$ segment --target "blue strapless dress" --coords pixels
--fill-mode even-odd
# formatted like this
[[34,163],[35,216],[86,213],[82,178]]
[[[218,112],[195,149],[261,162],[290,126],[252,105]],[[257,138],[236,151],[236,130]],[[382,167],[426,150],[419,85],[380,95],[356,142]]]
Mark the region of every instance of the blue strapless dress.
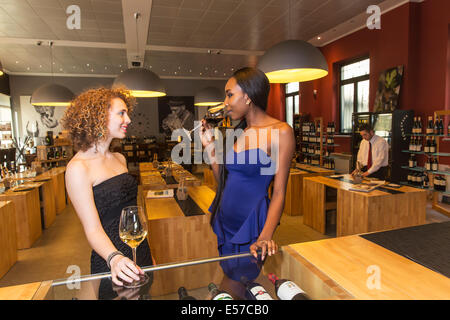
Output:
[[[220,205],[215,216],[212,226],[218,241],[218,248],[220,255],[227,255],[248,252],[250,245],[256,241],[260,234],[266,221],[270,201],[268,195],[268,189],[270,184],[274,177],[275,171],[275,162],[269,157],[267,153],[260,149],[250,149],[237,153],[231,148],[226,157],[226,161],[225,165],[228,173]],[[230,266],[223,270],[232,278],[238,281],[241,275],[245,275],[249,278],[253,278],[248,272],[252,273],[251,270],[244,271],[246,265],[253,269],[253,266],[243,263],[239,268],[239,273]]]

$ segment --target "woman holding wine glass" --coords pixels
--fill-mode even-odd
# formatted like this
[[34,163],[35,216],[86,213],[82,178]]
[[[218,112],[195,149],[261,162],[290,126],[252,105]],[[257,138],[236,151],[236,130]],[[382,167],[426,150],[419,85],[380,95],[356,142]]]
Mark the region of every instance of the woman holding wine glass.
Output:
[[[68,164],[66,170],[66,188],[74,208],[81,221],[87,238],[93,250],[91,256],[91,274],[111,272],[112,283],[119,286],[130,284],[136,281],[147,282],[149,280],[139,266],[148,266],[153,264],[149,246],[146,236],[146,219],[141,207],[136,207],[137,199],[137,181],[128,172],[126,161],[122,154],[109,152],[109,148],[112,140],[125,138],[128,125],[131,121],[128,115],[136,101],[126,90],[100,88],[87,90],[75,98],[67,109],[62,120],[64,126],[69,132],[76,150],[78,151]],[[137,261],[133,261],[133,253],[131,247],[137,247]]]
[[[218,248],[221,255],[245,252],[250,251],[256,258],[258,248],[262,253],[261,258],[276,253],[278,247],[272,238],[281,216],[284,206],[286,186],[295,145],[293,130],[288,124],[270,116],[266,112],[268,98],[270,87],[269,81],[263,72],[254,68],[244,68],[236,71],[226,84],[225,89],[225,111],[227,116],[234,120],[242,120],[235,129],[243,129],[242,133],[237,139],[235,143],[228,143],[232,146],[228,149],[224,146],[224,161],[219,161],[216,157],[214,140],[211,131],[211,126],[204,120],[200,135],[203,145],[208,151],[213,172],[218,184],[216,196],[210,208],[211,216],[211,224],[218,239]],[[269,202],[268,191],[269,185],[273,180],[273,191]],[[263,171],[273,165],[277,168],[273,172]],[[270,162],[262,161],[269,158]],[[252,158],[257,161],[247,161]],[[238,159],[247,160],[243,162]]]

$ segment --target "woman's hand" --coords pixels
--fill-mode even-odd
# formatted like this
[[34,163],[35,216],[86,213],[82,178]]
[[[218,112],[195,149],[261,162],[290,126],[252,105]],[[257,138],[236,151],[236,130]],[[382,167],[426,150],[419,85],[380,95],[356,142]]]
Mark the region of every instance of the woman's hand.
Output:
[[256,259],[257,257],[257,250],[260,249],[262,250],[261,256],[261,260],[264,260],[266,256],[266,253],[270,256],[274,254],[278,251],[278,247],[276,243],[272,240],[270,240],[258,239],[257,241],[250,246],[250,252]]
[[135,265],[133,261],[126,257],[120,255],[116,255],[110,262],[111,266],[111,275],[113,283],[119,286],[123,286],[123,282],[121,280],[125,281],[129,283],[133,282],[133,280],[140,281],[140,276],[138,275],[143,275],[144,273],[141,268]]
[[199,133],[203,147],[207,147],[208,145],[214,141],[214,137],[213,128],[209,125],[205,119],[202,119],[202,126],[200,131],[199,132]]

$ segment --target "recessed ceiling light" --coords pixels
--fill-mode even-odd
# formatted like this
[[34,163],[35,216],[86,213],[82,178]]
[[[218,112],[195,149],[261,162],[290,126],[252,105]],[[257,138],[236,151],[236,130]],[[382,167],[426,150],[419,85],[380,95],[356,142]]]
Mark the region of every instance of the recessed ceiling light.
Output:
[[201,75],[202,75],[201,71],[200,74]]
[[321,40],[321,37],[319,36],[318,35],[317,40]]
[[234,68],[231,68],[231,71],[234,71]]
[[85,64],[89,67],[91,65],[89,63]]
[[27,70],[30,70],[30,67],[27,67]]
[[40,68],[42,68],[42,65],[39,65]]
[[18,61],[14,62],[17,64],[20,62]]

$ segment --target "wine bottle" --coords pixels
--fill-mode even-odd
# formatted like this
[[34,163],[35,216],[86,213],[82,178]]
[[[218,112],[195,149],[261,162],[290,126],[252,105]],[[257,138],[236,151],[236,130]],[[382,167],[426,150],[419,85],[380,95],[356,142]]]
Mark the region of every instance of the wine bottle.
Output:
[[274,300],[266,290],[263,286],[258,283],[250,281],[244,276],[242,276],[241,279],[241,283],[245,286],[246,290],[245,295],[246,299],[251,300]]
[[444,127],[442,118],[439,118],[439,128],[440,130],[439,135],[444,135]]
[[433,134],[434,130],[434,126],[432,116],[429,116],[428,119],[428,125],[426,130],[426,134]]
[[208,290],[209,290],[211,296],[211,300],[233,300],[232,296],[226,292],[222,290],[219,290],[215,284],[214,283],[210,283],[208,286]]
[[189,295],[188,294],[187,290],[183,287],[180,287],[178,290],[179,299],[182,300],[197,300],[197,299]]
[[422,126],[421,117],[418,117],[417,124],[418,127],[417,132],[418,134],[422,134]]
[[432,164],[432,171],[437,171],[438,169],[438,163],[437,158],[434,158]]
[[437,147],[435,138],[434,137],[430,138],[431,141],[430,148],[429,152],[431,153],[435,153],[436,151],[436,147]]
[[418,128],[417,117],[414,117],[413,123],[412,134],[415,134],[419,133],[417,131]]
[[439,121],[437,117],[434,123],[433,132],[436,135],[438,135],[440,131],[439,126]]
[[428,189],[429,187],[429,179],[427,174],[425,173],[423,173],[423,185],[422,183],[423,188],[424,188]]
[[283,279],[279,279],[275,274],[271,273],[267,276],[275,286],[275,290],[278,297],[282,300],[310,300],[310,299],[303,290],[298,287],[295,283],[289,280]]
[[424,147],[424,151],[425,153],[429,153],[430,151],[431,143],[428,136],[427,138],[426,136],[426,139]]
[[427,171],[431,171],[432,164],[431,159],[431,157],[429,157],[426,162],[425,167]]
[[412,154],[411,153],[409,160],[409,167],[412,168],[414,167],[413,162],[414,164],[414,158],[413,160],[414,155]]

